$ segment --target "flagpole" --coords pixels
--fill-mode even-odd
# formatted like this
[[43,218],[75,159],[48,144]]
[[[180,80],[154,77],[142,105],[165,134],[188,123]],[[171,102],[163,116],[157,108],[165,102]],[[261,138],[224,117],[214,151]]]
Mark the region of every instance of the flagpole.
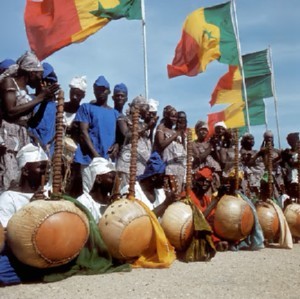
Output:
[[141,0],[142,21],[143,40],[143,45],[144,63],[144,71],[145,89],[145,98],[148,99],[148,70],[147,57],[147,53],[146,34],[146,22],[145,9],[145,5],[144,0]]
[[[239,37],[238,23],[236,10],[235,1],[236,0],[231,0],[231,17],[233,18],[232,22],[234,25],[234,29],[236,37],[237,42],[237,46],[239,58],[240,68],[241,66],[241,71],[243,86],[243,93],[245,100],[246,115],[246,119],[248,131],[250,134],[250,120],[249,115],[248,102],[247,95],[245,78],[243,64],[242,56],[241,51],[241,47]],[[233,15],[232,13],[233,11]]]
[[269,45],[268,50],[268,54],[270,63],[271,71],[271,83],[273,95],[274,100],[275,114],[276,123],[278,139],[278,144],[280,150],[281,148],[280,134],[279,127],[278,115],[277,98],[276,90],[275,86],[274,73],[273,63],[271,51],[271,47]]

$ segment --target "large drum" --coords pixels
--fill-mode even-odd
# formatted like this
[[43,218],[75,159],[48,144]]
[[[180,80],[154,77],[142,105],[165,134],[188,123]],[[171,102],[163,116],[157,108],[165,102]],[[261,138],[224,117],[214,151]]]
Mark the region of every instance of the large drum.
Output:
[[87,241],[89,234],[89,227],[88,220],[85,214],[71,202],[63,200],[53,201],[36,200],[28,204],[18,211],[9,221],[7,227],[7,237],[8,243],[14,254],[20,261],[28,265],[39,268],[43,268],[59,266],[67,263],[76,257]]
[[280,231],[279,220],[278,215],[275,209],[272,205],[272,204],[265,202],[259,202],[256,206],[257,213],[259,221],[259,222],[263,231],[264,236],[266,240],[272,240],[276,239],[279,235]]
[[289,205],[288,205],[285,210],[284,213],[285,217],[290,229],[292,236],[300,238],[300,204],[293,203]]
[[109,251],[113,257],[124,260],[132,259],[141,255],[149,246],[152,238],[153,230],[150,218],[142,206],[135,201],[127,199],[119,199],[111,204],[105,211],[98,224],[101,235]]
[[193,234],[193,214],[192,210],[190,206],[184,203],[179,201],[169,205],[164,214],[162,218],[161,225],[165,232],[166,236],[170,242],[175,248],[176,250],[181,251],[185,249],[189,244]]
[[5,242],[5,238],[4,229],[1,223],[0,224],[0,253],[1,253],[4,247]]
[[251,233],[254,223],[254,216],[252,210],[250,206],[246,201],[241,198],[233,196],[228,195],[224,195],[220,200],[217,205],[214,217],[214,231],[220,238],[231,241],[240,241],[247,237]]

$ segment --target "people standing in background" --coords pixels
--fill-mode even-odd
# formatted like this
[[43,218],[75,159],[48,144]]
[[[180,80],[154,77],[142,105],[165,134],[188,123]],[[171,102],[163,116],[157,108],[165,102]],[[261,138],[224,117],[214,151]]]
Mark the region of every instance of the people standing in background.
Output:
[[115,154],[113,148],[112,148],[116,141],[116,133],[117,119],[119,115],[119,112],[108,105],[108,97],[110,93],[110,85],[104,76],[99,76],[94,83],[93,88],[96,99],[96,103],[85,103],[80,106],[75,117],[75,121],[79,123],[80,133],[80,141],[75,153],[74,162],[81,164],[82,172],[89,165],[93,158],[98,157],[102,157],[108,159]]
[[[56,126],[56,97],[54,94],[53,97],[46,102],[45,101],[35,106],[34,108],[32,117],[28,121],[29,128],[28,129],[32,143],[36,145],[40,145],[48,155],[51,158],[54,152],[55,124]],[[40,89],[44,86],[49,86],[58,82],[57,76],[52,66],[49,63],[45,62],[42,65],[44,69],[43,74],[42,83],[36,90],[36,94],[40,94]]]
[[13,182],[19,179],[20,172],[17,165],[16,154],[22,147],[30,142],[28,132],[28,121],[35,106],[40,103],[49,101],[53,96],[55,92],[59,89],[59,84],[54,84],[41,88],[39,94],[32,100],[28,93],[27,86],[33,89],[39,88],[42,79],[43,71],[42,65],[33,52],[27,52],[17,60],[18,69],[15,74],[4,78],[0,84],[0,92],[2,116],[2,122],[0,134],[4,142],[5,152],[2,156],[1,164],[4,165],[5,169],[0,178],[2,187],[6,191]]
[[186,150],[183,142],[185,134],[185,127],[180,125],[175,131],[175,125],[176,127],[178,117],[176,109],[169,105],[164,108],[163,114],[163,118],[161,122],[158,126],[156,131],[154,145],[154,150],[158,152],[161,156],[163,160],[166,164],[166,175],[171,175],[176,177],[177,185],[178,192],[181,192],[183,187],[184,179],[186,172]]

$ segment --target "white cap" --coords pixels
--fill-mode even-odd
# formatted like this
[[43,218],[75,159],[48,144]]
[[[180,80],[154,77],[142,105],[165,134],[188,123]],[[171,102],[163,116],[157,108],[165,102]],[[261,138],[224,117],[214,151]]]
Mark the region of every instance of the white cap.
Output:
[[227,127],[224,121],[219,121],[221,122],[218,122],[214,124],[214,128],[217,128],[215,127],[220,126],[226,129],[227,129]]
[[85,92],[87,88],[87,85],[86,76],[81,76],[83,77],[74,77],[71,81],[69,85],[70,88],[77,88]]
[[83,171],[82,175],[83,185],[83,190],[87,192],[90,192],[94,184],[97,175],[102,175],[116,170],[115,167],[114,163],[102,157],[97,157],[92,160],[92,161],[87,168]]
[[149,99],[148,101],[149,107],[149,111],[156,112],[158,111],[159,102],[153,99]]
[[43,161],[48,161],[48,156],[40,146],[36,146],[30,143],[26,145],[19,150],[16,156],[19,168],[23,168],[26,164],[27,163]]

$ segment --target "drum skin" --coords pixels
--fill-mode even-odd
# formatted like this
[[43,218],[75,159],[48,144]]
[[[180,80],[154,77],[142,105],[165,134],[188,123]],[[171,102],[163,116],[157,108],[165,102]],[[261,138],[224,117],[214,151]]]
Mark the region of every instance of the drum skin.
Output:
[[288,205],[285,210],[284,213],[285,217],[290,229],[292,236],[300,238],[300,204],[293,203],[289,205]]
[[266,240],[272,240],[276,239],[279,235],[280,231],[279,219],[276,211],[270,203],[264,202],[256,204],[256,208],[259,221],[259,222],[263,231],[264,236]]
[[248,203],[241,198],[233,196],[228,195],[224,195],[219,201],[215,211],[214,220],[214,225],[213,223],[215,233],[221,238],[230,241],[240,241],[245,238],[251,233],[254,223],[254,216],[251,208]]
[[153,227],[149,216],[141,205],[139,205],[137,201],[125,199],[119,199],[114,202],[108,207],[98,223],[98,226],[102,237],[108,249],[112,256],[118,259],[125,260],[131,259],[139,256],[149,247],[153,233]]
[[1,253],[4,247],[5,242],[5,238],[4,229],[1,223],[0,224],[0,253]]
[[181,251],[185,249],[189,244],[193,234],[193,214],[192,210],[190,206],[182,202],[178,201],[168,206],[168,208],[166,209],[161,221],[161,225],[170,243],[174,246],[176,250]]
[[85,214],[71,202],[63,200],[53,201],[37,200],[28,204],[18,211],[9,221],[7,227],[7,236],[8,244],[16,257],[25,264],[39,268],[45,268],[59,266],[67,263],[76,257],[87,241],[89,234],[89,227],[88,220]]

